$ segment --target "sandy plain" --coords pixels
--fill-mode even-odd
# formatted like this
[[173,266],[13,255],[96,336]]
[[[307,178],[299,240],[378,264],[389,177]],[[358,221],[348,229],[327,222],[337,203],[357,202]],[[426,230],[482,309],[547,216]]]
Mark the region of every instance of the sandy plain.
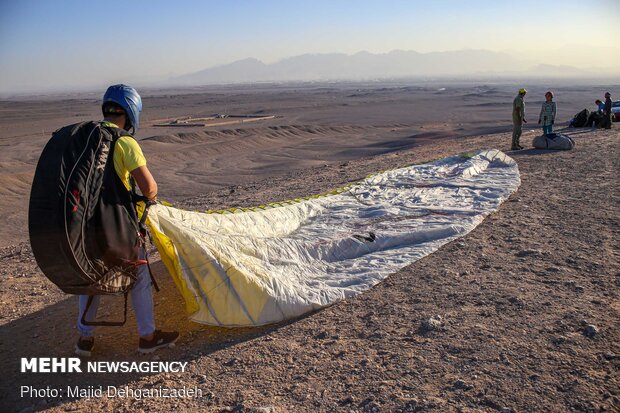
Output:
[[[470,234],[393,275],[370,292],[292,322],[256,329],[218,329],[187,322],[180,298],[160,261],[153,266],[164,291],[155,296],[157,317],[162,328],[182,331],[178,347],[158,354],[162,360],[188,361],[192,370],[181,375],[40,375],[19,373],[19,356],[70,356],[75,337],[76,298],[61,293],[38,271],[27,242],[27,208],[30,183],[39,154],[52,131],[66,124],[99,118],[98,93],[76,96],[23,98],[0,102],[0,226],[0,329],[1,403],[4,410],[225,411],[610,411],[620,408],[619,288],[618,130],[567,130],[578,142],[574,152],[554,152],[530,149],[512,155],[519,163],[523,184],[514,196]],[[254,205],[318,193],[363,178],[368,173],[482,148],[509,149],[510,106],[517,84],[445,82],[422,83],[273,85],[221,87],[180,91],[147,91],[144,95],[143,127],[137,135],[160,186],[160,197],[185,208],[204,209]],[[62,386],[79,381],[84,385],[127,385],[138,388],[195,385],[206,390],[201,399],[20,399],[19,385]],[[137,339],[131,319],[124,329],[99,328],[95,360],[152,360],[135,354]],[[590,107],[608,86],[555,86],[559,129],[578,110]],[[159,119],[184,116],[205,117],[214,114],[277,115],[263,122],[210,128],[153,127]],[[526,114],[533,128],[547,84],[529,86]],[[425,319],[441,314],[442,327],[430,332],[421,328]],[[119,314],[120,299],[109,298],[109,314]],[[539,129],[527,129],[521,142],[528,144]],[[587,336],[587,325],[595,325],[598,333]]]

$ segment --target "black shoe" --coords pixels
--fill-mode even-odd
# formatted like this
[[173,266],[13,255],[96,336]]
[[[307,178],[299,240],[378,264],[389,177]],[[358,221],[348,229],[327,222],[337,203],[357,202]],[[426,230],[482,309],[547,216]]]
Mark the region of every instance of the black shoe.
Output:
[[86,357],[90,357],[94,346],[94,337],[80,337],[75,347],[75,353],[79,356]]
[[160,348],[169,347],[173,347],[175,342],[179,336],[179,332],[163,332],[159,330],[155,330],[153,334],[154,335],[152,340],[147,340],[140,337],[138,351],[145,354],[153,352]]
[[518,148],[519,150],[523,150],[525,148],[519,145]]

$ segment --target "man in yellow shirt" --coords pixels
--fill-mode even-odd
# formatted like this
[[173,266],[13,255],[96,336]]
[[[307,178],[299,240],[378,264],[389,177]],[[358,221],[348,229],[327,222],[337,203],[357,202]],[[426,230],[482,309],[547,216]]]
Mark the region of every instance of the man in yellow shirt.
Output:
[[[150,353],[160,348],[169,346],[177,340],[179,333],[156,330],[155,326],[150,274],[147,265],[141,265],[138,270],[136,283],[131,291],[132,305],[136,318],[140,338],[138,350],[143,353]],[[132,177],[143,195],[151,200],[155,200],[157,195],[157,184],[146,165],[146,160],[136,140],[129,134],[118,138],[115,144],[113,156],[114,168],[127,190],[131,191],[130,177]],[[101,127],[119,128],[128,131],[133,130],[135,134],[139,126],[139,115],[142,108],[141,97],[134,88],[122,84],[110,86],[107,90],[103,98],[102,108],[104,119],[101,123]],[[87,306],[88,296],[81,295],[79,301],[78,329],[80,336],[75,348],[76,354],[83,356],[90,356],[94,345],[93,326],[83,324],[81,318]],[[92,321],[96,318],[96,314],[100,301],[100,296],[95,296],[84,318],[88,321]],[[144,259],[146,253],[142,248],[139,259]]]

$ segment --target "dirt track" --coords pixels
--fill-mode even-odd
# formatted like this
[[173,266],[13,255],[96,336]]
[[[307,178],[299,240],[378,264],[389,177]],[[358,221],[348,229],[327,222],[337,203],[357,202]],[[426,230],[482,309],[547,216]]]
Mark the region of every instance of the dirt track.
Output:
[[[619,137],[617,130],[576,132],[577,149],[567,152],[528,150],[514,154],[522,175],[522,186],[512,198],[467,236],[389,277],[368,293],[289,323],[268,328],[233,330],[210,328],[185,321],[181,300],[160,261],[154,265],[164,291],[155,296],[160,327],[180,329],[182,336],[177,348],[160,352],[158,359],[189,362],[190,371],[182,374],[51,375],[18,373],[20,356],[70,356],[75,337],[76,300],[60,293],[38,272],[26,244],[4,248],[0,254],[2,282],[0,286],[0,382],[2,411],[51,410],[238,411],[306,412],[323,411],[507,411],[515,412],[620,411],[620,294]],[[256,204],[320,192],[360,178],[369,172],[484,147],[506,148],[510,138],[505,134],[445,140],[404,151],[293,172],[286,176],[219,190],[181,203],[184,207],[203,208]],[[202,399],[87,399],[71,400],[19,399],[19,385],[62,386],[115,385],[135,388],[197,386],[204,390]],[[124,329],[98,329],[96,360],[153,360],[135,354],[136,339],[132,319]],[[441,325],[430,331],[423,327],[425,319],[441,315]],[[118,315],[120,299],[116,299],[110,312]],[[587,338],[590,323],[599,331]]]

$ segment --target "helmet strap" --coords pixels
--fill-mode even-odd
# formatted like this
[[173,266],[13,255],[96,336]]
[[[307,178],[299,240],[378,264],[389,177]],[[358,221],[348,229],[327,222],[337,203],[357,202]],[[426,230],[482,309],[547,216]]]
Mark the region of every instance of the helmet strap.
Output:
[[127,131],[133,130],[132,134],[135,133],[135,129],[132,124],[127,113],[120,105],[111,102],[107,102],[102,105],[102,109],[104,117],[117,117],[124,116],[125,121],[123,127]]

